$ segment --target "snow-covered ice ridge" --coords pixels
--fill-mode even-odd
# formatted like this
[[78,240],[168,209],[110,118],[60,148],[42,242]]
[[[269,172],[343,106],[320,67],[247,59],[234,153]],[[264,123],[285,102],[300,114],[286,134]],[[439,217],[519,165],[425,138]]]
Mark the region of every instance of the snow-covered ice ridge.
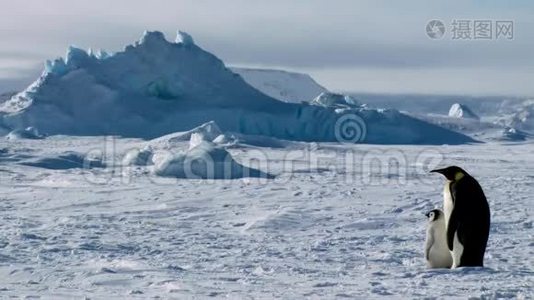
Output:
[[267,95],[282,101],[295,103],[308,102],[315,98],[322,93],[329,91],[315,81],[310,75],[296,72],[291,72],[283,70],[246,68],[232,67],[232,71],[242,76],[245,81],[252,86]]
[[184,131],[214,120],[224,132],[234,132],[252,135],[260,135],[289,140],[304,141],[339,141],[336,125],[343,116],[349,114],[358,116],[365,122],[366,138],[357,142],[385,144],[459,144],[473,142],[469,137],[411,117],[394,110],[380,110],[357,107],[348,108],[326,107],[317,105],[284,103],[262,93],[249,85],[238,75],[227,69],[220,59],[196,45],[192,37],[183,32],[179,32],[175,42],[168,42],[160,31],[146,32],[139,41],[120,52],[112,54],[101,51],[87,51],[74,47],[70,47],[65,58],[47,62],[42,76],[24,91],[0,105],[0,131],[17,130],[32,127],[45,135],[65,134],[70,135],[118,135],[132,137],[152,138],[178,131]]

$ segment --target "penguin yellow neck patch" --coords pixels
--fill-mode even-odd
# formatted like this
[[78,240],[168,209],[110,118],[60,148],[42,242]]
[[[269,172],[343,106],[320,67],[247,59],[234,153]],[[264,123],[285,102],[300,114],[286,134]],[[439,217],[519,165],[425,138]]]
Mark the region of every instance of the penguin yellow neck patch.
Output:
[[460,172],[457,172],[455,175],[455,181],[459,181],[460,180],[465,176],[464,173]]

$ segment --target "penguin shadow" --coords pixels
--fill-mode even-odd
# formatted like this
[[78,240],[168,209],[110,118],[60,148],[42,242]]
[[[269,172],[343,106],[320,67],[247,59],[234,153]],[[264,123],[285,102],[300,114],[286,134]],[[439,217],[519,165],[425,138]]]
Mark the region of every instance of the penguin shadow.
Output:
[[492,268],[486,267],[458,267],[460,268],[450,269],[455,273],[460,273],[468,275],[471,274],[494,274],[499,273],[499,271]]
[[486,274],[496,274],[500,272],[492,268],[486,267],[460,267],[452,269],[445,268],[424,269],[422,277],[425,278],[443,275],[472,275],[477,274],[475,275]]

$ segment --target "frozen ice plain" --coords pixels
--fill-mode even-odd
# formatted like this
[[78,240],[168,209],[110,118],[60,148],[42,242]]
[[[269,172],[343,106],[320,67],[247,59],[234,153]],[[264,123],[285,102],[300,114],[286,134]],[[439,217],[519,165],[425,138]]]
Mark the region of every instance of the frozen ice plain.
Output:
[[[533,143],[530,137],[521,142],[507,143],[501,138],[503,126],[490,123],[424,114],[425,123],[397,111],[340,105],[330,108],[312,105],[285,104],[263,95],[228,70],[220,60],[196,46],[189,35],[179,32],[176,43],[168,43],[161,33],[149,32],[137,43],[114,55],[71,48],[65,60],[59,59],[49,63],[43,76],[25,91],[2,103],[0,110],[0,133],[10,139],[0,139],[0,297],[84,298],[232,298],[424,298],[431,297],[534,298],[534,262],[532,181]],[[438,165],[459,164],[477,178],[484,187],[492,209],[492,226],[485,268],[426,271],[423,253],[426,219],[423,213],[441,205],[442,177],[428,174],[428,170]],[[200,132],[204,138],[223,145],[237,163],[276,175],[276,179],[192,180],[157,177],[151,166],[135,166],[146,159],[147,145],[174,151],[187,151],[196,130],[179,133],[215,119],[222,129]],[[301,142],[308,140],[332,140],[334,121],[347,110],[361,115],[369,129],[366,142],[384,144],[463,144],[472,141],[466,134],[489,143],[454,146],[383,146]],[[504,125],[524,130],[532,129],[532,103],[521,103],[526,109],[519,114],[504,115]],[[132,137],[162,137],[151,141],[129,138],[104,138],[117,133]],[[105,161],[85,159],[98,157],[99,150],[107,153]],[[253,158],[264,158],[258,166],[252,163]],[[54,135],[40,140],[39,132]],[[123,161],[136,162],[124,168]]]
[[[262,148],[240,145],[228,149],[237,161],[245,161],[260,151],[268,157],[267,168],[277,179],[191,180],[152,177],[144,167],[122,168],[119,163],[127,149],[142,148],[145,142],[137,139],[114,139],[114,143],[101,137],[79,137],[57,136],[41,140],[14,140],[0,147],[0,297],[40,296],[47,298],[151,298],[155,297],[180,299],[213,297],[218,298],[372,298],[383,296],[389,298],[466,297],[531,299],[534,295],[533,182],[532,167],[534,156],[532,143],[449,146],[387,146],[299,143],[283,148]],[[437,163],[461,165],[474,175],[484,187],[492,209],[492,224],[485,268],[446,270],[426,270],[423,255],[425,212],[441,204],[442,178],[427,174],[425,168]],[[84,152],[113,147],[107,168],[84,169],[76,168],[54,170],[20,164],[38,157],[53,157],[66,151]],[[399,161],[398,168],[368,169],[362,157]],[[355,165],[348,169],[344,158],[346,152],[355,154]],[[311,160],[298,156],[306,153],[316,155]]]

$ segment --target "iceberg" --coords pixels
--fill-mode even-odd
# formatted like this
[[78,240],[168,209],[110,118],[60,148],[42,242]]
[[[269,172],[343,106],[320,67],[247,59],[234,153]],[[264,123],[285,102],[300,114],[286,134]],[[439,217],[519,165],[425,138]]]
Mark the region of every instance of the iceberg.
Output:
[[454,118],[465,118],[478,120],[481,118],[476,114],[467,106],[462,104],[456,103],[451,106],[451,107],[449,111],[448,116]]
[[220,59],[196,45],[192,37],[180,30],[174,42],[168,42],[160,31],[146,31],[139,41],[112,55],[94,55],[76,47],[70,47],[65,58],[47,62],[42,76],[24,91],[15,95],[0,105],[0,126],[9,130],[33,127],[48,135],[113,135],[151,139],[174,132],[187,130],[213,120],[217,123],[222,131],[294,141],[317,142],[338,142],[338,121],[348,114],[362,119],[367,131],[366,138],[353,142],[388,144],[459,144],[473,142],[469,137],[411,117],[398,112],[394,113],[355,106],[350,100],[345,99],[346,107],[289,103],[282,102],[266,95],[249,85],[238,75],[228,69]]

